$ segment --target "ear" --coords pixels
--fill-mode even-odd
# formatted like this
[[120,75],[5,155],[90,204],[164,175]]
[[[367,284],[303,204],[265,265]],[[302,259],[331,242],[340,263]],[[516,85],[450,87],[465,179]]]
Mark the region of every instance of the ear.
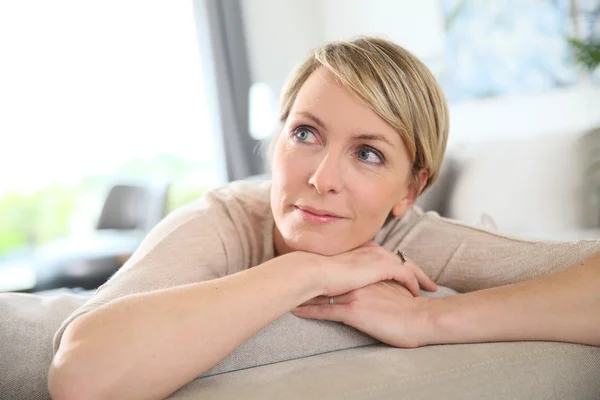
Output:
[[392,209],[392,214],[397,217],[402,216],[412,207],[414,203],[426,184],[428,180],[428,175],[425,169],[421,169],[418,173],[416,182],[412,179],[409,178],[408,190],[404,197],[402,197],[398,203],[396,203]]

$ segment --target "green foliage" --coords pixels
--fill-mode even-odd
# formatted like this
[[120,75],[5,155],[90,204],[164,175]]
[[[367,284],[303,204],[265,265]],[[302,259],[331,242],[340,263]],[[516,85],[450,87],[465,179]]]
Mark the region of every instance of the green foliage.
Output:
[[193,201],[198,199],[206,192],[207,188],[201,186],[197,187],[179,184],[175,184],[170,187],[167,206],[167,213],[168,213],[176,209]]
[[2,222],[0,225],[0,255],[10,249],[14,249],[27,246],[29,242],[29,236],[27,230],[21,228],[27,225],[23,223],[27,218],[27,211],[30,207],[25,196],[18,193],[9,193],[0,199],[0,218],[2,218]]
[[568,38],[568,42],[570,43],[571,47],[574,52],[576,62],[580,65],[587,69],[588,71],[593,72],[597,68],[600,63],[600,42],[594,42],[590,40],[586,41],[574,38]]
[[140,158],[131,160],[109,176],[96,175],[87,177],[77,184],[72,186],[60,185],[49,185],[31,193],[12,191],[0,196],[0,256],[21,248],[33,247],[41,245],[70,234],[74,221],[92,230],[99,213],[104,196],[112,184],[122,181],[165,181],[170,183],[167,210],[169,212],[202,196],[208,188],[198,182],[198,177],[207,166],[169,155],[162,155],[152,158]]
[[0,213],[4,222],[0,225],[0,254],[11,249],[32,245],[34,246],[46,243],[52,239],[66,235],[69,228],[69,217],[76,204],[77,199],[76,192],[73,188],[64,187],[53,185],[44,188],[30,195],[19,193],[9,193],[0,199]]

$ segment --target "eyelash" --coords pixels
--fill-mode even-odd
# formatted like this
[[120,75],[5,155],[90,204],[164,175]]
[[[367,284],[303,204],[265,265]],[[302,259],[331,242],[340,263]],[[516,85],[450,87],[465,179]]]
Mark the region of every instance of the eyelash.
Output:
[[312,135],[316,137],[316,135],[314,132],[313,128],[303,125],[296,128],[292,131],[294,140],[299,143],[306,143],[298,139],[298,133],[302,131],[307,131],[311,133]]
[[[364,160],[360,159],[359,160],[371,165],[380,166],[385,164],[386,160],[382,153],[376,149],[370,146],[366,145],[361,145],[355,154],[365,149],[370,152],[376,155],[380,162],[381,163],[376,163],[368,162]],[[298,133],[304,130],[310,132],[314,136],[316,136],[312,128],[308,126],[303,125],[298,127],[293,130],[293,137],[295,142],[304,144],[305,142],[301,141],[298,137]]]

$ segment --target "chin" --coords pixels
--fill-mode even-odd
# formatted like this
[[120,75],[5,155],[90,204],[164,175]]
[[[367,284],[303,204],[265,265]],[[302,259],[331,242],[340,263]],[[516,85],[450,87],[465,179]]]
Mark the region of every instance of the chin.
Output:
[[361,245],[362,243],[355,233],[355,227],[346,225],[336,226],[329,226],[325,225],[319,226],[310,225],[299,221],[298,216],[293,213],[284,214],[282,218],[276,219],[276,223],[279,234],[289,251],[301,251],[328,256],[332,256],[349,251]]
[[344,252],[346,250],[338,250],[334,248],[327,246],[326,245],[322,243],[318,243],[318,244],[303,246],[302,251],[313,253],[325,256],[333,256]]
[[324,236],[307,233],[309,234],[304,233],[300,238],[289,240],[285,239],[288,246],[296,251],[301,251],[319,254],[325,256],[333,256],[350,250],[356,246],[342,242],[338,239],[332,238],[322,238]]

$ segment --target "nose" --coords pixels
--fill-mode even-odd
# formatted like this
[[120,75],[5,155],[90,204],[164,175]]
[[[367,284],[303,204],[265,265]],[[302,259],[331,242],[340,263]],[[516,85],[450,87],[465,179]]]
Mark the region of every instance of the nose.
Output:
[[343,187],[343,179],[339,157],[335,157],[331,152],[328,152],[321,161],[312,175],[309,180],[309,184],[315,188],[319,194],[324,194],[328,193],[333,194],[339,193]]

